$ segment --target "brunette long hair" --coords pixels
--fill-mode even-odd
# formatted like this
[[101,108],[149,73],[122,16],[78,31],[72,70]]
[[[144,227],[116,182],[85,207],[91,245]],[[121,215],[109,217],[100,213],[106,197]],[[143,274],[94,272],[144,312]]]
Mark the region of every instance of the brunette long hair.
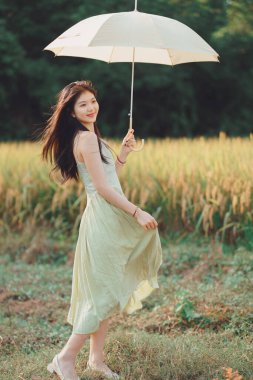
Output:
[[[43,160],[46,160],[55,165],[50,174],[54,171],[60,170],[63,183],[72,178],[77,181],[79,177],[76,163],[73,152],[73,147],[74,139],[78,131],[90,131],[85,126],[80,123],[77,119],[71,116],[75,102],[81,94],[82,92],[87,91],[91,92],[97,98],[97,91],[93,86],[92,81],[82,80],[80,81],[72,82],[63,88],[57,95],[57,103],[52,107],[53,112],[47,122],[46,127],[42,134],[43,147],[41,155]],[[96,123],[94,123],[94,131],[97,136],[101,160],[107,164],[109,163],[102,153],[101,145],[101,135]],[[107,145],[110,150],[111,148]]]

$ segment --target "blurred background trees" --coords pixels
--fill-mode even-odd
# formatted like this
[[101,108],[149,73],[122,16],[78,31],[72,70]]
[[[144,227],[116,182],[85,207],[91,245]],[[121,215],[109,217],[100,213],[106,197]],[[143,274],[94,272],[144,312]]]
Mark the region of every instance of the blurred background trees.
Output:
[[[136,64],[134,100],[134,126],[137,137],[215,136],[221,131],[225,131],[228,135],[248,135],[252,130],[253,114],[252,110],[253,98],[253,52],[252,48],[253,36],[253,2],[249,0],[196,0],[192,1],[170,0],[138,0],[139,11],[161,15],[181,21],[201,35],[220,55],[220,63],[207,62],[191,63],[172,66],[144,64]],[[70,57],[54,57],[53,53],[42,50],[45,46],[75,23],[85,18],[99,14],[134,10],[134,1],[118,0],[95,0],[88,2],[81,0],[43,0],[36,2],[29,0],[0,0],[0,61],[1,67],[0,76],[1,140],[31,139],[36,130],[43,127],[51,111],[51,107],[55,102],[57,93],[69,82],[82,79],[91,79],[99,91],[100,113],[98,121],[103,135],[113,137],[120,137],[127,132],[130,92],[131,65],[126,63],[109,64],[99,61]]]

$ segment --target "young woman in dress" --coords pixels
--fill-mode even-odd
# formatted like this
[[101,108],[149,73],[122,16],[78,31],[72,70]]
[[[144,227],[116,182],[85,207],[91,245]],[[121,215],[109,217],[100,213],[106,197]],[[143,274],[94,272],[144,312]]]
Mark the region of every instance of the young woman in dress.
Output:
[[98,371],[108,378],[117,380],[120,376],[106,365],[103,348],[110,317],[119,312],[129,314],[142,307],[141,300],[147,297],[154,289],[159,287],[157,280],[157,273],[162,261],[162,250],[156,221],[154,217],[128,200],[121,187],[118,176],[135,144],[134,130],[129,130],[122,143],[120,151],[115,160],[110,146],[101,137],[96,121],[99,110],[97,99],[97,92],[90,81],[76,81],[66,86],[58,95],[57,101],[42,137],[43,145],[42,158],[54,164],[53,170],[59,170],[64,182],[70,179],[82,179],[87,195],[87,203],[81,220],[73,267],[71,300],[67,320],[73,327],[72,334],[63,348],[46,367],[51,373],[55,373],[63,380],[72,380],[81,379],[76,375],[75,362],[78,353],[88,338],[90,338],[90,351],[86,369]]

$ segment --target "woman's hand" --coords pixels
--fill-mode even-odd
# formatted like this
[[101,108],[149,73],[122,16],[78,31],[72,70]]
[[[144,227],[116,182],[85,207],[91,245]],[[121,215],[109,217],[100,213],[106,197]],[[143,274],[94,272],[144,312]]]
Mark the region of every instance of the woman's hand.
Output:
[[136,212],[135,217],[136,218],[138,223],[146,230],[153,229],[157,228],[158,224],[154,217],[145,211],[139,208],[138,208]]
[[122,144],[120,145],[122,145],[121,149],[121,153],[126,156],[127,155],[131,152],[133,147],[135,146],[136,142],[135,138],[134,137],[134,129],[130,129],[127,134],[124,138]]

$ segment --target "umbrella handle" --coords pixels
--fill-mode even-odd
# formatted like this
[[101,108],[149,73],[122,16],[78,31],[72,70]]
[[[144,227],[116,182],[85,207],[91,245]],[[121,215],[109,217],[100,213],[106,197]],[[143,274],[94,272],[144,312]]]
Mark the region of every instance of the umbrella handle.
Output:
[[[135,148],[132,148],[132,152],[133,151],[137,152],[142,150],[144,147],[144,139],[141,139],[142,141],[140,146]],[[129,125],[129,130],[133,129],[132,128],[132,118],[130,114]]]
[[137,148],[132,148],[132,152],[133,151],[137,152],[142,150],[144,147],[144,139],[140,139],[142,140],[141,145]]

